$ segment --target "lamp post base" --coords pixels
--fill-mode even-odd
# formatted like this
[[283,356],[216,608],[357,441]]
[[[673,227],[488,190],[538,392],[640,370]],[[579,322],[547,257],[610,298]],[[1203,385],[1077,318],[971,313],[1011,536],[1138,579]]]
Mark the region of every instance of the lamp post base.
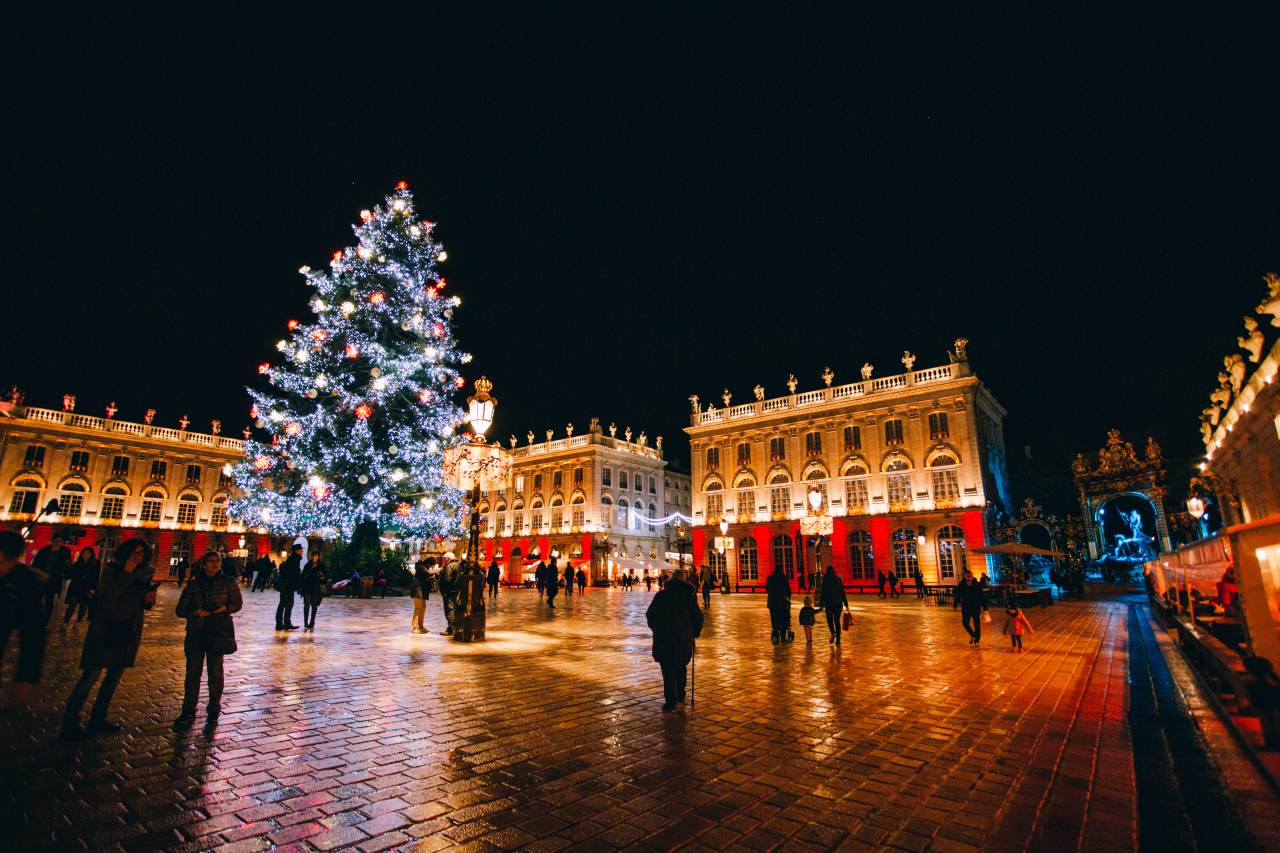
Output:
[[485,592],[485,580],[478,563],[470,563],[459,581],[457,610],[454,621],[452,639],[456,642],[477,642],[485,640],[486,617]]

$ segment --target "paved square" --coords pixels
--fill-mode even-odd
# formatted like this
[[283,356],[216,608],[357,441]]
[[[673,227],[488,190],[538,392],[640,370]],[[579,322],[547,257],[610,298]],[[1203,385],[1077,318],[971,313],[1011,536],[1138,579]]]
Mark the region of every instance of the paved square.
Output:
[[[696,661],[696,706],[679,715],[661,715],[661,679],[649,655],[645,591],[591,590],[584,596],[560,596],[550,615],[534,591],[503,590],[489,615],[489,642],[471,647],[409,632],[411,601],[326,599],[314,634],[272,632],[276,594],[249,592],[237,623],[240,651],[228,659],[224,714],[215,736],[170,731],[182,694],[181,622],[173,614],[177,591],[167,587],[147,624],[138,667],[126,673],[113,712],[123,734],[65,746],[54,740],[61,707],[73,679],[84,627],[51,631],[48,666],[33,712],[8,709],[0,718],[0,804],[11,843],[22,849],[422,849],[734,849],[1133,849],[1150,838],[1138,820],[1148,775],[1164,773],[1172,849],[1202,836],[1205,825],[1178,797],[1176,778],[1156,765],[1135,768],[1129,687],[1136,616],[1146,611],[1130,602],[1070,602],[1030,613],[1035,629],[1022,656],[1009,652],[997,614],[980,652],[968,647],[957,613],[915,600],[854,599],[856,626],[834,652],[821,625],[812,645],[771,646],[763,596],[714,596]],[[432,596],[427,620],[437,631],[444,626],[438,597]]]

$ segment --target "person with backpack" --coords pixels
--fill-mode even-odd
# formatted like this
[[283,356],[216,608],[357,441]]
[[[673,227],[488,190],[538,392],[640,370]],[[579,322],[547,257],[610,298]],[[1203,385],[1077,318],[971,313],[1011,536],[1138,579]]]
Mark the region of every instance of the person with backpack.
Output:
[[198,560],[190,582],[183,588],[176,610],[178,616],[187,620],[184,647],[186,662],[183,706],[173,725],[174,730],[184,730],[194,722],[203,669],[208,668],[208,698],[205,729],[210,732],[217,724],[224,685],[223,656],[236,652],[236,644],[232,614],[240,611],[244,602],[236,579],[221,572],[222,556],[210,551]]

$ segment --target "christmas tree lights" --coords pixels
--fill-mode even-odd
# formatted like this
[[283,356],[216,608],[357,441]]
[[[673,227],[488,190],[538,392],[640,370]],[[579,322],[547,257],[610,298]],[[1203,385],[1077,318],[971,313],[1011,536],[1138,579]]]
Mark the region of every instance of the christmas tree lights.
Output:
[[441,297],[447,283],[436,267],[448,256],[433,236],[434,223],[415,218],[413,197],[402,181],[380,207],[360,212],[360,223],[354,226],[356,245],[333,253],[327,272],[303,266],[299,271],[316,292],[309,302],[314,320],[287,322],[289,337],[276,343],[279,358],[256,368],[271,383],[268,390],[249,389],[258,431],[246,444],[246,456],[232,471],[242,495],[231,502],[229,513],[248,524],[288,535],[307,534],[349,538],[357,525],[365,521],[415,537],[461,535],[463,494],[441,481],[443,450],[460,440],[455,432],[464,415],[450,398],[466,381],[454,366],[471,360],[458,349],[452,333],[452,316],[461,300]]

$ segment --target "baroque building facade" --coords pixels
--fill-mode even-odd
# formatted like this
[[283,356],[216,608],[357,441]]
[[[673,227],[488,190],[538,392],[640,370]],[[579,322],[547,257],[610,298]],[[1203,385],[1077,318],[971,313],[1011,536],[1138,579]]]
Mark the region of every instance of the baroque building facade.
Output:
[[497,560],[507,582],[530,581],[537,562],[556,554],[562,567],[566,559],[574,566],[585,565],[594,584],[607,583],[629,569],[642,574],[646,567],[657,573],[666,556],[667,525],[650,523],[665,517],[672,487],[681,475],[666,471],[661,436],[652,445],[644,432],[635,437],[628,426],[620,437],[612,424],[605,432],[594,418],[587,432],[574,435],[569,425],[566,437],[556,438],[549,429],[540,443],[530,432],[523,447],[511,436],[512,472],[510,488],[481,495],[482,552],[486,562]]
[[[734,406],[728,389],[722,394],[723,408],[705,407],[693,396],[689,428],[694,490],[692,548],[695,562],[728,572],[731,584],[760,584],[779,565],[797,588],[805,585],[815,563],[812,538],[802,533],[805,517],[814,515],[807,494],[817,491],[828,534],[818,539],[817,566],[832,565],[846,584],[871,585],[880,571],[910,579],[918,566],[927,584],[955,584],[967,567],[979,575],[986,573],[987,561],[969,549],[991,542],[989,507],[1010,508],[1003,434],[1004,409],[970,369],[964,339],[960,339],[945,365],[916,371],[912,354],[903,353],[904,374],[872,379],[873,367],[864,364],[862,381],[836,386],[830,368],[823,372],[824,388],[797,394],[795,376],[789,378],[787,396],[768,398],[757,385],[754,401]],[[721,536],[721,522],[727,522],[727,536]]]
[[75,551],[88,546],[107,556],[122,539],[139,536],[152,545],[159,578],[168,577],[179,559],[191,560],[208,550],[230,553],[265,552],[270,542],[227,517],[226,507],[234,486],[223,467],[242,458],[244,441],[216,434],[187,431],[185,416],[180,430],[156,426],[150,411],[144,424],[114,419],[114,403],[105,418],[74,412],[74,398],[67,396],[62,410],[26,406],[16,391],[8,402],[0,404],[0,524],[9,529],[27,528],[52,498],[57,500],[58,513],[42,515],[29,536],[35,549],[49,543],[55,530],[63,535]]

